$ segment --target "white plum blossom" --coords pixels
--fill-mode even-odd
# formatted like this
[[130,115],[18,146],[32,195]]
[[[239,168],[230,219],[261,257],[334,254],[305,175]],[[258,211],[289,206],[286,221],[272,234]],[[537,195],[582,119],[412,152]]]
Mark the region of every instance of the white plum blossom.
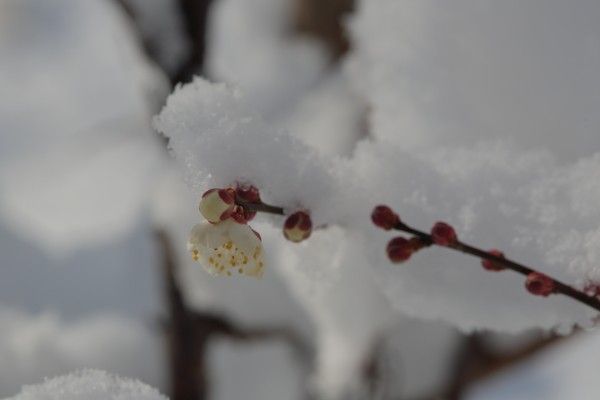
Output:
[[262,244],[258,234],[246,224],[241,224],[229,219],[216,224],[207,222],[198,224],[193,227],[188,242],[188,248],[193,260],[198,261],[210,273],[214,275],[230,276],[238,274],[260,278],[263,273],[264,265]]

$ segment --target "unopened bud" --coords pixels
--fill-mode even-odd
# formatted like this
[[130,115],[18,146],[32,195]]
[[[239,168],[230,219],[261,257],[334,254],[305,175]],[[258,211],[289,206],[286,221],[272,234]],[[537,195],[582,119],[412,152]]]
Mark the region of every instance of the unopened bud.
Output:
[[438,222],[432,227],[431,233],[432,241],[436,244],[442,246],[449,246],[456,243],[458,239],[454,228],[446,223],[442,222]]
[[551,278],[541,273],[535,272],[531,272],[527,277],[525,284],[526,288],[531,294],[545,297],[555,292],[555,281]]
[[298,211],[288,216],[285,222],[283,231],[285,238],[293,242],[300,242],[306,239],[311,235],[312,229],[312,222],[310,216],[306,212],[302,211]]
[[210,223],[218,223],[230,217],[234,209],[235,201],[235,191],[232,189],[211,189],[203,194],[199,207],[200,212]]
[[371,215],[372,220],[375,225],[383,229],[388,230],[392,229],[394,226],[400,222],[399,216],[389,207],[385,205],[379,205],[374,208]]
[[388,257],[392,262],[397,263],[403,262],[408,260],[411,256],[413,252],[413,246],[407,238],[401,237],[396,237],[389,241],[386,249]]

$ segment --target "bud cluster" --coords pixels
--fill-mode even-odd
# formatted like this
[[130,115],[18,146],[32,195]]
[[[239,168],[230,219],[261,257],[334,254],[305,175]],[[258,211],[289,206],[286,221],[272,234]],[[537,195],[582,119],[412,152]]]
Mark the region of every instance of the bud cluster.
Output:
[[[254,218],[258,209],[265,204],[261,201],[259,190],[255,187],[251,185],[237,185],[237,188],[217,188],[211,189],[203,194],[199,206],[200,213],[212,224],[217,224],[223,221],[230,219],[240,224],[246,224]],[[308,238],[312,232],[312,222],[310,216],[307,211],[296,211],[287,217],[284,224],[283,231],[284,237],[293,242],[300,242]]]
[[[398,236],[391,239],[387,244],[386,251],[388,258],[394,263],[401,263],[407,261],[416,252],[427,245],[418,237],[413,237],[408,239],[402,236]],[[378,205],[373,210],[371,214],[371,219],[374,225],[384,230],[389,230],[397,228],[401,224],[401,220],[398,214],[387,205]]]
[[[434,224],[429,235],[412,228],[403,223],[397,213],[388,206],[384,205],[377,205],[371,213],[371,221],[378,227],[385,230],[396,229],[416,235],[410,238],[400,236],[392,238],[387,244],[386,251],[389,260],[394,263],[401,263],[410,259],[413,254],[423,248],[432,244],[447,247],[481,257],[481,265],[486,270],[495,272],[504,270],[508,268],[500,261],[505,258],[503,252],[497,249],[492,249],[487,252],[490,256],[481,256],[482,251],[459,242],[458,236],[454,228],[447,223],[439,221]],[[525,287],[531,294],[545,297],[557,292],[557,282],[544,274],[536,272],[532,272],[527,275]],[[588,284],[584,290],[585,293],[593,297],[600,296],[600,284]]]

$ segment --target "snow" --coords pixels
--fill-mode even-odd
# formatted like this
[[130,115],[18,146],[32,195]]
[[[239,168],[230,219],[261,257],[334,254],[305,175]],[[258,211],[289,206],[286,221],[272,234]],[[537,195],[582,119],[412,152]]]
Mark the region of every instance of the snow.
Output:
[[[0,396],[4,397],[16,393],[21,385],[36,383],[46,376],[53,376],[67,373],[79,368],[101,368],[128,376],[134,376],[158,386],[164,386],[163,355],[158,350],[161,340],[139,321],[108,313],[79,319],[75,322],[66,322],[54,312],[31,314],[2,307],[0,313]],[[94,381],[89,376],[88,381]],[[34,397],[21,397],[29,399]]]
[[309,89],[319,84],[328,60],[324,48],[315,40],[290,34],[293,2],[286,0],[225,0],[214,3],[209,16],[206,62],[207,75],[216,80],[231,83],[243,88],[257,110],[267,118],[279,119],[289,112]]
[[304,398],[304,378],[302,368],[298,368],[298,362],[291,350],[286,344],[279,342],[251,343],[237,343],[224,340],[217,340],[211,348],[208,357],[208,364],[211,368],[211,399],[220,400],[240,399],[251,400],[276,399],[283,400],[299,400]]
[[82,371],[47,380],[42,384],[24,387],[21,393],[6,400],[131,400],[168,400],[165,396],[161,395],[158,391],[143,383],[135,380],[120,378],[99,370],[82,370]]
[[209,187],[225,187],[239,182],[253,184],[261,189],[261,196],[268,202],[283,204],[290,208],[309,208],[315,225],[325,222],[323,214],[327,205],[324,201],[329,197],[336,184],[328,169],[328,162],[315,151],[288,134],[277,130],[267,124],[249,105],[250,100],[238,89],[226,84],[212,84],[200,78],[195,78],[191,84],[177,87],[160,114],[154,120],[154,127],[169,138],[169,147],[176,158],[185,165],[188,181],[198,195]]
[[524,3],[518,0],[498,1],[461,0],[453,2],[397,0],[366,1],[359,2],[358,12],[351,18],[350,25],[354,50],[349,58],[349,69],[354,82],[373,107],[371,121],[373,134],[379,138],[394,142],[404,149],[414,150],[442,145],[466,145],[483,140],[496,139],[513,142],[520,150],[534,150],[547,149],[564,162],[595,154],[600,146],[600,136],[596,133],[600,118],[596,111],[599,101],[600,83],[596,78],[596,72],[600,66],[600,52],[598,48],[600,6],[597,2],[583,0],[575,3],[535,0]]
[[7,105],[0,112],[0,211],[15,230],[35,240],[51,252],[62,253],[100,241],[107,241],[132,229],[147,203],[148,187],[160,169],[162,156],[159,142],[149,126],[150,117],[168,90],[168,85],[163,75],[146,61],[125,15],[112,3],[101,1],[80,2],[68,0],[58,0],[51,5],[32,0],[8,0],[0,4],[1,14],[10,16],[3,25],[0,37],[0,53],[2,57],[2,72],[0,79],[2,103]]

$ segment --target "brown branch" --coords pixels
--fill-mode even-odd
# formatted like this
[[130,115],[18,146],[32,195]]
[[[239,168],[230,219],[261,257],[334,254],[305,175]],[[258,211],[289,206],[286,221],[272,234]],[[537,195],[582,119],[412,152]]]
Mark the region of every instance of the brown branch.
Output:
[[285,215],[285,211],[283,207],[275,206],[264,203],[265,202],[255,203],[247,202],[243,200],[237,195],[235,200],[236,204],[241,206],[245,208],[246,210],[251,211],[262,212],[279,215]]
[[355,0],[294,0],[294,19],[293,24],[296,31],[316,38],[324,43],[327,47],[334,60],[340,59],[350,48],[350,42],[343,23],[343,18],[354,10],[355,6]]
[[[442,246],[498,264],[525,276],[537,271],[532,268],[519,263],[504,257],[500,257],[478,248],[457,240],[453,243],[447,246]],[[569,297],[600,312],[600,299],[594,296],[589,295],[553,278],[552,277],[555,287],[554,292]],[[247,203],[236,197],[236,203],[251,211],[263,212],[280,215],[285,215],[283,207],[275,206],[262,203]],[[420,239],[421,243],[425,246],[435,245],[431,235],[427,233],[414,228],[399,220],[393,228],[411,234]]]
[[207,37],[208,15],[212,4],[214,0],[177,0],[184,20],[184,29],[191,43],[191,53],[184,63],[171,79],[173,83],[184,83],[189,81],[194,74],[200,74],[203,68],[207,43]]
[[[533,272],[539,272],[531,268],[507,258],[497,256],[478,248],[458,241],[448,246],[442,246],[483,259],[491,261],[496,264],[501,265],[513,271],[526,276]],[[600,299],[590,296],[564,283],[552,278],[555,285],[555,292],[567,296],[600,312]],[[425,232],[421,231],[409,226],[403,222],[398,222],[394,229],[412,234],[422,240],[425,245],[434,245],[431,235]]]
[[448,385],[442,392],[444,393],[426,397],[430,399],[438,399],[457,400],[462,398],[467,389],[476,383],[493,375],[512,367],[528,359],[546,349],[574,336],[565,336],[552,335],[548,337],[542,337],[507,353],[498,354],[486,345],[485,334],[481,333],[475,333],[466,337],[457,354],[454,364],[451,369],[453,373]]

